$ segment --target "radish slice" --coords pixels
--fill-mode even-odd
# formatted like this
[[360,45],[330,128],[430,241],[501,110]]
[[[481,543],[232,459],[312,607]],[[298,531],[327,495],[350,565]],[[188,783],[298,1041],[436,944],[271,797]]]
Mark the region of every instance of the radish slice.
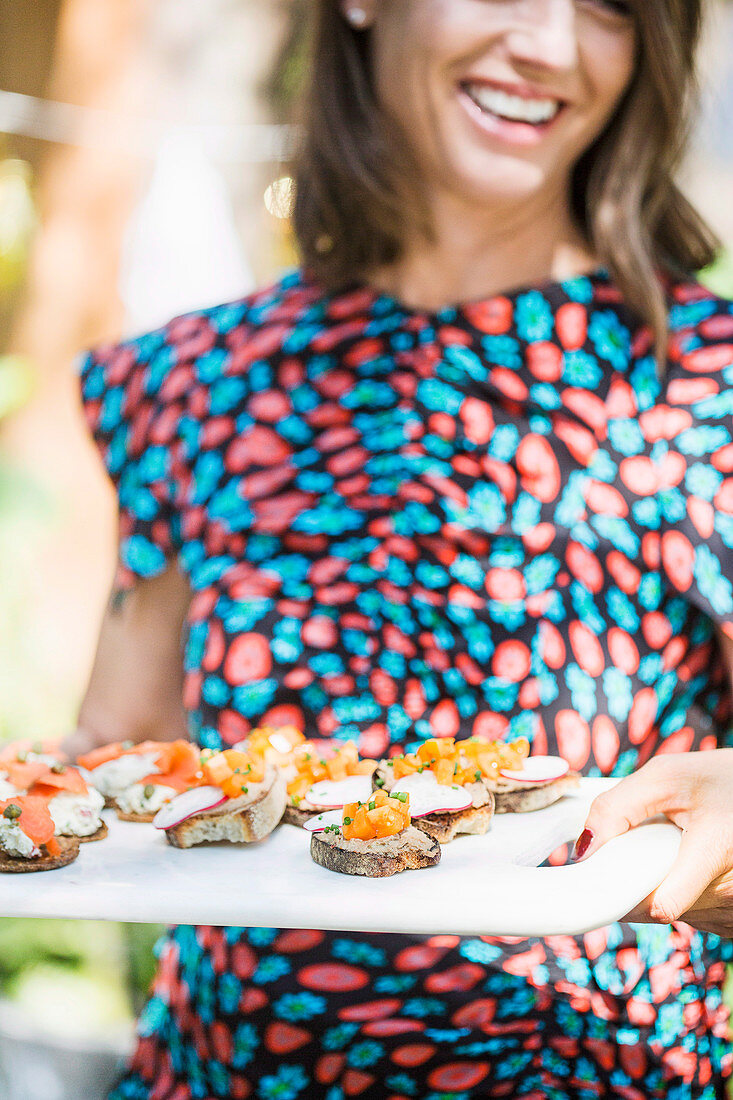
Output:
[[311,805],[325,809],[335,809],[342,808],[345,804],[358,801],[366,802],[372,794],[372,787],[371,776],[365,775],[348,776],[344,779],[336,781],[327,780],[316,783],[306,791],[305,800]]
[[540,784],[552,782],[566,775],[570,769],[567,761],[562,758],[554,756],[538,756],[529,756],[524,762],[524,768],[520,770],[501,769],[500,776],[519,782],[531,784]]
[[470,793],[463,787],[456,785],[451,786],[439,784],[433,772],[428,769],[423,772],[409,775],[398,781],[389,793],[393,796],[399,793],[408,793],[410,814],[412,818],[424,817],[432,813],[447,812],[457,812],[471,807],[473,803]]
[[315,815],[305,822],[303,826],[307,831],[314,832],[319,832],[324,831],[326,827],[334,825],[341,826],[343,813],[342,809],[331,810]]
[[153,820],[153,825],[159,829],[168,829],[197,814],[212,809],[226,801],[228,797],[216,786],[203,786],[194,788],[178,795],[158,811]]

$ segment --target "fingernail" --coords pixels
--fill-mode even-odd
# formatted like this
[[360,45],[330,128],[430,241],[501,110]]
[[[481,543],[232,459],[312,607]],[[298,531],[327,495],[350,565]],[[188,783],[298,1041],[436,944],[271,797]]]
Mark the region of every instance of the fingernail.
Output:
[[577,841],[573,853],[572,858],[573,862],[582,859],[587,852],[594,838],[594,833],[589,829],[585,829],[581,834]]

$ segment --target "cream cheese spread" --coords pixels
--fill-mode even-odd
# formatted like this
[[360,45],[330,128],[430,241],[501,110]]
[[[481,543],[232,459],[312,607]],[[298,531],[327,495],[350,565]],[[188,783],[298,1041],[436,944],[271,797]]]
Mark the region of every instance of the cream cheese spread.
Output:
[[159,753],[146,753],[136,754],[132,753],[106,762],[89,771],[90,783],[106,797],[118,799],[120,794],[146,776],[160,771],[156,764]]
[[8,781],[7,774],[0,771],[0,801],[4,801],[8,799],[12,798],[22,792],[11,783]]
[[168,786],[155,784],[146,785],[152,788],[152,793],[145,795],[146,784],[135,783],[116,796],[116,804],[124,813],[133,814],[145,814],[156,813],[166,803],[175,797],[179,792],[175,789]]
[[0,816],[0,847],[7,854],[14,857],[31,858],[40,856],[40,849],[36,847],[31,839],[22,831],[17,823],[5,820]]
[[91,788],[86,795],[63,792],[51,799],[48,804],[49,811],[54,822],[56,835],[75,836],[89,836],[95,833],[102,823],[100,812],[104,805],[104,797],[97,791]]

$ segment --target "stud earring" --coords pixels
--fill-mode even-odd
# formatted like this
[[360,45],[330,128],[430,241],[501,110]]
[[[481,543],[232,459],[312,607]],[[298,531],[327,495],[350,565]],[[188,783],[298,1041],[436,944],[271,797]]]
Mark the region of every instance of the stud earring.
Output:
[[361,7],[355,6],[347,9],[346,15],[349,22],[355,29],[363,29],[366,25],[368,18],[366,10]]

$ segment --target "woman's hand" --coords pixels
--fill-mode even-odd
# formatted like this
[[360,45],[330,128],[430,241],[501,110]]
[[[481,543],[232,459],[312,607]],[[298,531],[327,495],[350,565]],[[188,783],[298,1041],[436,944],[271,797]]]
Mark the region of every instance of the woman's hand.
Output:
[[128,593],[114,594],[105,612],[90,680],[79,714],[77,729],[62,741],[61,747],[70,759],[101,745],[114,741],[170,740],[187,737],[186,715],[182,701],[183,670],[182,629],[191,598],[190,587],[174,565],[158,578],[141,581]]
[[586,858],[607,841],[657,814],[664,814],[683,830],[679,854],[670,872],[658,888],[624,919],[631,921],[667,923],[682,920],[702,930],[728,937],[733,937],[733,748],[712,751],[662,755],[653,758],[639,770],[599,797],[592,804],[585,828],[576,845],[576,858]]

